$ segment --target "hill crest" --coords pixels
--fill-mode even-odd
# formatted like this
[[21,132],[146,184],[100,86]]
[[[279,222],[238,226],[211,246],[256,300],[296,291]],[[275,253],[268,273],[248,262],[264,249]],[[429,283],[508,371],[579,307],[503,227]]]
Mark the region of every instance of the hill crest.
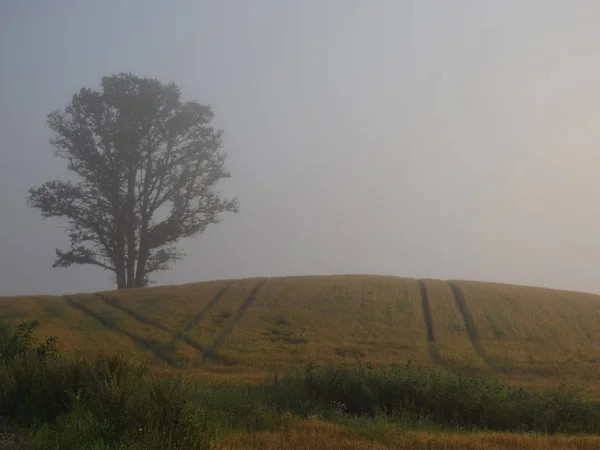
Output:
[[133,359],[153,361],[158,369],[248,377],[262,377],[276,369],[309,362],[352,362],[358,359],[378,364],[417,364],[467,372],[497,374],[528,383],[591,380],[600,362],[600,296],[581,292],[490,282],[407,278],[354,274],[350,275],[325,275],[219,280],[188,284],[59,296],[1,297],[1,322],[15,324],[27,320],[39,320],[39,334],[57,336],[67,350],[89,352],[104,350],[121,353]]

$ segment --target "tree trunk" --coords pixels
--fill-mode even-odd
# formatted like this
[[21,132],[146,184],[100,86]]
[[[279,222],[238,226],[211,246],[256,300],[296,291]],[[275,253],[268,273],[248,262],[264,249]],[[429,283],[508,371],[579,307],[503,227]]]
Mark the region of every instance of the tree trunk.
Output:
[[129,237],[130,233],[128,233],[127,246],[128,250],[127,251],[126,270],[127,280],[126,285],[129,289],[135,287],[135,242]]
[[123,289],[127,287],[126,269],[126,265],[124,223],[124,218],[120,198],[118,191],[114,191],[112,201],[113,202],[112,209],[115,222],[116,230],[114,255],[115,259],[114,263],[117,282],[117,289]]
[[125,262],[125,245],[124,238],[123,234],[119,232],[116,242],[115,260],[115,264],[117,283],[117,289],[123,289],[127,287],[126,271]]
[[139,246],[136,270],[135,287],[145,287],[146,275],[146,266],[150,253],[148,238],[148,230],[150,218],[148,212],[150,197],[150,187],[152,183],[152,170],[153,166],[152,155],[153,151],[149,149],[147,153],[147,157],[145,170],[143,196],[140,211],[140,223]]
[[128,179],[127,210],[126,222],[127,226],[126,232],[127,238],[127,287],[131,288],[135,287],[136,282],[135,273],[136,249],[135,234],[135,179],[136,173],[134,168],[130,168]]
[[136,270],[135,287],[145,287],[145,279],[146,273],[145,268],[147,261],[147,256],[140,253],[138,258]]
[[137,287],[145,287],[146,265],[150,253],[148,247],[147,237],[148,227],[148,219],[146,216],[146,203],[145,201],[142,207],[140,235],[138,257],[136,270],[135,285]]

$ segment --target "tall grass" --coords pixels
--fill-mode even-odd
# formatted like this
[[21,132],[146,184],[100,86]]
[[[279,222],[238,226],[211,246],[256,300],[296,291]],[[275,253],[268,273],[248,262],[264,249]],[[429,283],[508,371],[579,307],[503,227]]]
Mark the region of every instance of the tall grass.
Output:
[[22,324],[14,334],[4,327],[0,334],[0,414],[14,419],[22,426],[31,427],[29,447],[41,449],[88,449],[120,448],[175,449],[201,449],[210,447],[211,431],[206,412],[201,405],[193,402],[193,396],[188,395],[191,387],[180,378],[161,379],[150,374],[147,366],[130,364],[118,355],[100,354],[92,361],[79,357],[73,359],[60,356],[53,339],[37,345],[31,337],[37,323]]
[[17,329],[0,328],[0,413],[30,431],[24,445],[29,449],[207,449],[232,432],[276,431],[293,426],[298,418],[318,417],[339,423],[361,434],[376,434],[386,430],[378,424],[472,431],[479,430],[573,434],[580,433],[600,433],[600,406],[583,400],[576,391],[561,387],[550,390],[527,390],[498,382],[446,373],[437,373],[407,366],[387,368],[359,364],[355,365],[318,366],[311,364],[261,385],[208,383],[179,376],[153,374],[146,365],[132,364],[120,356],[101,353],[94,359],[63,357],[55,340],[48,338],[40,343],[33,339],[36,322],[21,324]]
[[393,367],[373,367],[359,364],[352,367],[344,365],[330,366],[309,365],[286,380],[291,391],[297,392],[299,396],[329,408],[334,407],[341,408],[349,414],[375,416],[379,413],[394,417],[417,417],[455,429],[555,433],[600,433],[600,405],[584,401],[577,391],[564,386],[543,390],[526,389],[487,379],[467,377],[447,372],[424,371],[409,366]]

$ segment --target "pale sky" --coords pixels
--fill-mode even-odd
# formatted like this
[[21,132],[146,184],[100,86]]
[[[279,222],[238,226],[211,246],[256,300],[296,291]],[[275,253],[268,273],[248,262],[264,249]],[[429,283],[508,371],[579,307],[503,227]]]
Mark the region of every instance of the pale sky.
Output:
[[180,243],[188,257],[157,277],[158,284],[175,284],[222,278],[316,274],[366,273],[418,277],[495,281],[600,292],[600,1],[496,0],[360,0],[66,1],[0,0],[0,295],[79,292],[113,288],[108,272],[92,267],[53,269],[54,249],[69,244],[61,220],[45,220],[25,203],[28,188],[65,174],[64,161],[53,156],[45,115],[62,106],[82,87],[97,88],[102,76],[125,71],[179,84],[184,98],[213,106],[216,126],[225,130],[224,148],[233,177],[219,185],[222,194],[239,197],[240,214],[229,214],[199,237]]

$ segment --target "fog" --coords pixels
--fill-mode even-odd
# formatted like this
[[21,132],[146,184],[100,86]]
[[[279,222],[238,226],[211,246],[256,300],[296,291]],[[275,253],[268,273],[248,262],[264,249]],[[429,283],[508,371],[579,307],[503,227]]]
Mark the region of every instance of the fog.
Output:
[[597,175],[600,164],[600,2],[594,1],[352,1],[114,1],[96,2],[7,0],[0,3],[0,295],[79,292],[113,288],[108,272],[90,266],[53,269],[54,249],[69,246],[62,220],[42,220],[39,211],[26,207],[27,188],[66,174],[64,161],[53,156],[45,115],[64,106],[81,87],[97,88],[102,76],[123,72],[177,82],[185,99],[212,105],[216,124],[225,131],[224,147],[232,177],[219,185],[223,195],[239,197],[240,213],[222,215],[223,221],[198,237],[180,242],[188,256],[155,278],[158,284],[175,284],[222,278],[316,274],[370,273],[415,277],[485,280],[600,292],[600,179]]

